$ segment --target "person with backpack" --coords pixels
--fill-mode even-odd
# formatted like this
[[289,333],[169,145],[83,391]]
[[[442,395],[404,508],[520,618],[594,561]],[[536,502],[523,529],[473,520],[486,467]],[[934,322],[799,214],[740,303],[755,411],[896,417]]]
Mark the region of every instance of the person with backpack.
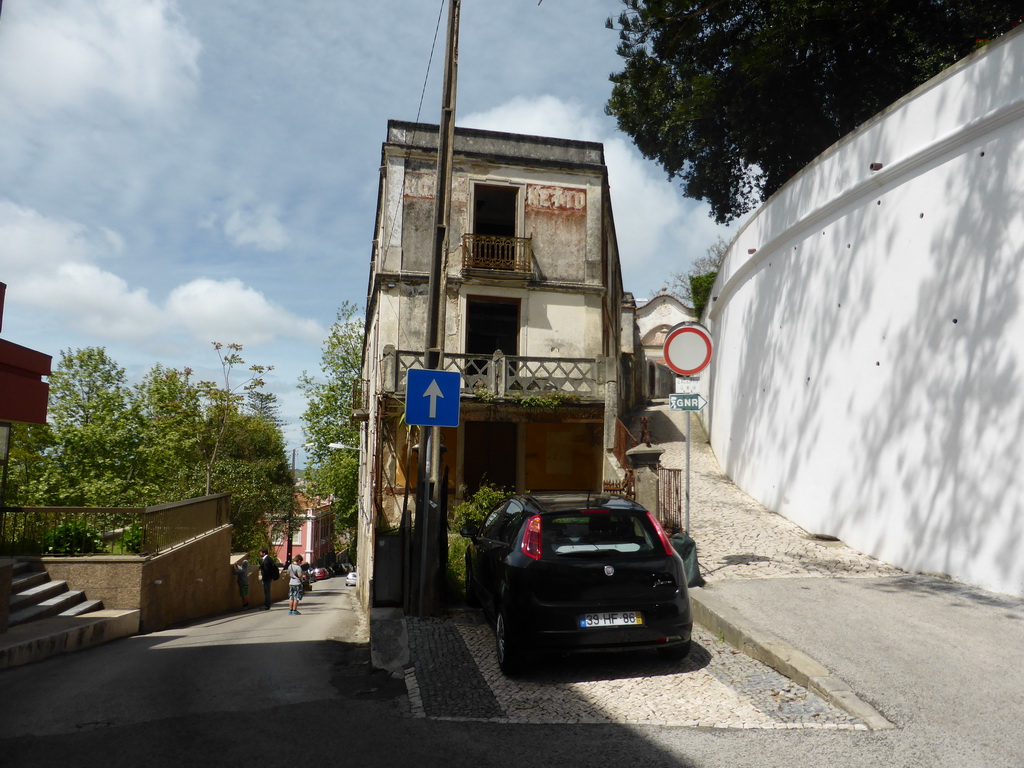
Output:
[[271,582],[279,578],[279,570],[275,561],[271,558],[267,549],[263,548],[261,551],[261,557],[260,570],[264,593],[265,602],[264,607],[265,610],[270,610],[271,604]]

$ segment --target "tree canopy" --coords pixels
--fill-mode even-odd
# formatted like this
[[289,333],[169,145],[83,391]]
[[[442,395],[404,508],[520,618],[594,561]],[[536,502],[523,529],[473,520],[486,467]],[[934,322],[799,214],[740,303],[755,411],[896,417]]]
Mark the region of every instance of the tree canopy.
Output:
[[10,461],[8,498],[16,506],[136,507],[154,505],[216,493],[230,493],[234,547],[253,553],[268,542],[267,519],[293,504],[293,484],[282,433],[276,418],[276,400],[261,391],[266,366],[249,366],[247,377],[238,385],[232,381],[233,369],[243,364],[240,346],[214,344],[223,372],[223,384],[193,380],[191,369],[171,370],[156,364],[135,387],[127,384],[125,372],[99,347],[63,351],[50,379],[49,422],[45,425],[15,425]]
[[1020,22],[1022,7],[1016,0],[710,0],[622,0],[626,10],[608,24],[619,28],[622,71],[612,75],[613,89],[607,108],[645,156],[658,161],[671,177],[680,179],[686,197],[708,201],[716,222],[727,223],[755,207],[825,149],[891,103],[980,46]]
[[300,379],[300,388],[306,396],[307,406],[302,418],[309,459],[306,474],[307,491],[312,495],[333,501],[339,535],[352,542],[356,533],[358,506],[359,428],[351,419],[354,393],[360,385],[362,348],[364,342],[363,323],[356,318],[356,307],[346,301],[342,306],[322,348],[321,375],[316,377],[304,371]]

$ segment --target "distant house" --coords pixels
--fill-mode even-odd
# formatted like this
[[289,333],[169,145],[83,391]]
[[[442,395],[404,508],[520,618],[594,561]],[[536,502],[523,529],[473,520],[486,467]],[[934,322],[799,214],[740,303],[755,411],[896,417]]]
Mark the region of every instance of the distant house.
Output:
[[[461,417],[459,427],[441,429],[448,494],[454,504],[487,483],[518,490],[601,489],[603,482],[620,478],[622,471],[612,452],[619,417],[643,396],[636,373],[632,297],[624,293],[603,146],[597,143],[464,129],[455,130],[450,225],[443,291],[443,368],[461,376]],[[438,131],[437,126],[391,121],[383,147],[366,316],[362,400],[354,412],[363,419],[360,542],[374,541],[375,532],[397,529],[414,505],[417,474],[416,438],[404,421],[407,370],[424,366],[428,277],[435,231],[433,222]],[[375,547],[359,546],[359,571],[370,574]]]
[[672,295],[663,292],[638,307],[635,312],[636,323],[645,362],[644,366],[645,388],[648,397],[664,397],[674,391],[675,377],[665,364],[663,353],[664,342],[669,331],[676,325],[682,322],[696,322],[694,311]]
[[[295,493],[298,511],[291,516],[278,521],[272,528],[272,546],[279,562],[287,562],[290,551],[291,556],[302,555],[305,561],[314,566],[333,566],[335,559],[335,519],[332,500],[309,497],[300,491]],[[292,532],[290,549],[287,534],[289,526]]]

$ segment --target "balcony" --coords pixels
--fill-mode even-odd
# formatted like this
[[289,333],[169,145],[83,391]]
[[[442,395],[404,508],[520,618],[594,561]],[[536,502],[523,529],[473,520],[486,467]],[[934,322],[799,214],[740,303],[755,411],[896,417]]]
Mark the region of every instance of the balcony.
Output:
[[[588,358],[550,358],[526,356],[507,356],[499,351],[491,355],[469,354],[445,354],[444,370],[458,372],[462,378],[461,392],[463,396],[472,395],[482,399],[487,398],[512,399],[556,393],[577,398],[582,402],[604,402],[603,360]],[[381,369],[383,378],[382,384],[385,391],[404,397],[408,368],[423,368],[423,353],[397,349],[389,346],[385,348]]]
[[532,274],[533,255],[531,238],[525,238],[471,234],[463,234],[461,242],[463,271],[482,270],[522,277]]

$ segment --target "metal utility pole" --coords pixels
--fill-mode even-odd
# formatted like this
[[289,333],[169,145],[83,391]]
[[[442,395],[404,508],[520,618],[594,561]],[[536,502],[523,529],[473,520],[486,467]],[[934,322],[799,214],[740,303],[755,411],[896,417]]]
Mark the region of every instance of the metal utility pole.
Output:
[[[442,367],[444,334],[444,266],[447,247],[455,118],[459,23],[461,0],[449,0],[449,11],[441,115],[439,128],[435,198],[435,230],[432,259],[428,285],[428,310],[424,362],[427,369],[438,370]],[[420,565],[417,613],[421,617],[435,613],[438,594],[439,559],[437,547],[432,545],[438,538],[439,515],[440,431],[438,427],[420,427],[417,508],[416,518],[420,545]]]

